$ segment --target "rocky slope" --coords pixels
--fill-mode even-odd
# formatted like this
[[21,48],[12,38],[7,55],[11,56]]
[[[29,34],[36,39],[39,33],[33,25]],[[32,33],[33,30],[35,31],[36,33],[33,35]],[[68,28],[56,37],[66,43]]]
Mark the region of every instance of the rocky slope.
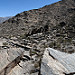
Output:
[[10,18],[12,17],[0,17],[0,23],[1,23],[9,19]]
[[[45,6],[45,7],[39,9],[29,10],[31,11],[26,11],[22,13],[18,14],[14,17],[8,20],[2,24],[0,26],[0,34],[3,35],[19,35],[26,34],[24,35],[28,34],[26,35],[30,34],[28,35],[34,34],[33,31],[33,30],[37,30],[34,32],[37,33],[44,31],[42,30],[45,29],[45,25],[49,31],[56,26],[58,26],[60,24],[65,24],[64,26],[68,26],[70,23],[68,22],[72,21],[70,20],[74,18],[71,18],[75,16],[74,15],[75,7],[74,9],[75,5],[75,2],[72,0],[64,0],[59,2],[58,2],[54,4]],[[61,29],[63,27],[63,25],[61,25]],[[1,34],[2,33],[4,34]]]
[[28,36],[30,36],[30,37],[34,35],[32,34],[42,33],[44,37],[45,36],[48,36],[50,40],[49,39],[50,43],[49,45],[48,43],[49,46],[57,49],[61,49],[62,51],[66,51],[67,48],[71,53],[71,49],[70,51],[71,48],[73,52],[74,51],[75,39],[75,1],[73,0],[63,0],[61,1],[60,1],[54,4],[45,6],[45,7],[39,9],[29,10],[31,11],[26,11],[22,13],[18,14],[14,17],[6,21],[1,24],[0,25],[0,36],[5,36],[3,37],[7,36],[8,38],[12,36],[20,37],[21,38],[28,39]]
[[[41,69],[40,71],[41,66],[42,56],[45,50],[45,48],[51,47],[52,48],[69,53],[71,53],[75,52],[75,1],[73,0],[63,0],[61,1],[60,1],[51,5],[48,5],[42,8],[38,9],[30,10],[31,11],[26,11],[16,15],[16,16],[6,21],[1,24],[0,25],[0,36],[3,40],[4,37],[7,41],[5,41],[9,44],[3,43],[4,44],[2,46],[2,42],[1,44],[1,49],[3,50],[4,48],[9,49],[15,47],[17,50],[17,48],[21,48],[24,49],[24,53],[19,62],[17,66],[16,64],[7,75],[9,74],[10,75],[41,75]],[[3,73],[1,70],[0,73]],[[8,45],[6,46],[4,46],[4,45]]]

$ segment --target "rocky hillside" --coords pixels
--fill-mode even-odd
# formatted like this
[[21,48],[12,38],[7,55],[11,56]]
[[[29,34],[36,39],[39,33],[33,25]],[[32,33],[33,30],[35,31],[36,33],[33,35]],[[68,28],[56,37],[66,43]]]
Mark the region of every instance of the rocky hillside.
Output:
[[[45,25],[47,27],[49,31],[54,28],[54,27],[60,25],[58,24],[65,24],[64,26],[69,26],[67,25],[71,24],[69,22],[73,19],[75,11],[75,4],[74,0],[64,0],[59,2],[58,2],[54,4],[45,6],[45,7],[39,9],[29,10],[31,11],[26,11],[22,13],[18,14],[14,17],[8,20],[2,24],[0,26],[0,35],[19,35],[26,34],[24,35],[28,34],[26,35],[30,34],[28,35],[34,34],[33,31],[33,30],[37,30],[34,32],[37,33],[44,31],[42,30],[45,29]],[[63,25],[60,26],[63,27],[63,26]]]
[[12,17],[0,17],[0,23],[1,23],[9,19],[10,18]]
[[[5,60],[9,57],[10,58],[12,59],[10,62],[7,61],[9,65],[4,65],[1,61],[2,66],[2,70],[0,70],[0,74],[9,75],[20,75],[41,75],[41,67],[42,55],[44,54],[45,48],[49,48],[48,47],[65,52],[70,53],[70,54],[75,52],[75,1],[73,0],[63,0],[56,3],[49,5],[42,7],[44,8],[29,10],[30,11],[25,11],[6,21],[1,24],[0,25],[0,33],[1,41],[2,43],[0,44],[1,46],[1,51],[6,50],[7,52],[5,53],[7,56]],[[12,52],[11,49],[13,48],[18,49],[22,48],[22,50],[19,54],[16,49],[15,52]],[[16,58],[21,57],[18,62],[14,63],[18,59]],[[12,71],[9,70],[10,67],[11,66],[12,66],[11,69]],[[9,51],[12,55],[12,56],[8,53]],[[6,40],[4,43],[2,40]],[[65,72],[63,75],[67,75]],[[14,54],[14,59],[13,59],[12,58]],[[20,54],[21,52],[22,56],[22,58]],[[69,75],[71,73],[67,74]],[[44,75],[43,72],[42,74]],[[22,52],[23,50],[23,54]],[[17,57],[16,55],[17,53]],[[54,59],[53,61],[55,61]],[[8,66],[9,68],[7,68]],[[59,75],[61,75],[60,73]],[[75,74],[75,71],[74,72]]]
[[[63,52],[65,49],[65,52],[67,48],[68,50],[68,45],[74,52],[75,38],[75,1],[73,0],[63,0],[61,1],[60,1],[51,5],[48,5],[42,8],[38,9],[31,10],[22,12],[23,13],[18,14],[14,17],[6,21],[1,24],[0,25],[0,36],[5,36],[3,37],[7,36],[8,38],[12,36],[14,36],[26,39],[27,39],[29,35],[29,37],[33,36],[33,34],[42,33],[43,35],[44,36],[49,37],[50,44],[47,44],[51,47],[61,49]],[[48,40],[47,39],[47,38],[44,37],[44,39]]]

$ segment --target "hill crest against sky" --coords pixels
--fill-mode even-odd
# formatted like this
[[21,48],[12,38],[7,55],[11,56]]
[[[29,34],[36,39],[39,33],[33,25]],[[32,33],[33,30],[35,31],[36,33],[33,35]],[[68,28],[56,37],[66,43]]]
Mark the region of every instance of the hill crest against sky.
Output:
[[1,9],[0,13],[0,17],[14,16],[19,13],[24,12],[22,11],[27,11],[33,9],[37,9],[42,7],[46,5],[48,5],[59,1],[61,0],[0,0],[0,11]]

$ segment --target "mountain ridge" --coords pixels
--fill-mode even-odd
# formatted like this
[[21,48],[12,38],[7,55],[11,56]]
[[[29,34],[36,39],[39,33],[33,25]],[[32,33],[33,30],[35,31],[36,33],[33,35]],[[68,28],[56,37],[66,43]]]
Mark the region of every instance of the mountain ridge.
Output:
[[[55,4],[48,5],[44,7],[39,9],[34,9],[35,10],[25,11],[22,13],[21,14],[17,14],[15,17],[12,18],[12,19],[10,19],[2,24],[3,27],[5,27],[6,26],[7,27],[6,25],[8,24],[10,24],[8,25],[10,27],[11,30],[8,29],[6,28],[5,30],[3,28],[1,28],[1,33],[2,31],[5,31],[5,34],[6,34],[6,32],[8,33],[7,31],[5,31],[6,29],[8,30],[13,34],[15,30],[16,32],[21,31],[21,33],[23,33],[24,34],[24,33],[22,29],[21,30],[19,26],[24,27],[25,28],[25,24],[29,28],[28,25],[29,25],[32,23],[35,25],[35,23],[41,23],[39,21],[43,21],[44,18],[45,20],[49,19],[49,21],[51,21],[50,24],[55,25],[55,24],[59,24],[60,21],[65,21],[66,19],[68,20],[68,18],[64,16],[68,16],[69,15],[69,17],[73,15],[71,13],[68,13],[68,11],[67,10],[69,10],[72,7],[73,8],[75,4],[73,2],[67,5],[66,1],[64,4],[63,1],[59,1],[60,2],[54,3]],[[46,23],[42,24],[42,25],[45,25]],[[13,25],[13,27],[10,27],[11,26]],[[26,31],[28,31],[25,29]],[[18,35],[17,33],[16,35]],[[71,15],[68,14],[71,14]],[[47,22],[47,21],[44,21]],[[26,32],[27,35],[27,32]],[[65,5],[63,6],[63,5]],[[65,9],[67,9],[65,10]],[[37,15],[35,16],[35,15]],[[56,15],[58,15],[56,16]],[[30,21],[28,22],[28,21]],[[16,27],[16,29],[15,28]],[[59,11],[60,10],[60,11]],[[65,12],[65,13],[64,13]],[[42,16],[41,16],[42,15]],[[58,20],[58,21],[57,21]],[[5,23],[6,23],[6,24]],[[0,26],[1,26],[1,25]],[[21,26],[22,25],[22,26]],[[50,25],[51,26],[51,25]],[[14,29],[13,28],[14,28]],[[20,29],[20,30],[19,29]],[[12,30],[13,30],[13,31]],[[12,31],[12,32],[11,32]],[[12,32],[13,32],[13,33]]]
[[0,17],[0,23],[1,23],[9,19],[10,18],[12,18],[12,16],[8,16],[10,17]]
[[21,38],[27,39],[27,37],[33,36],[35,34],[41,33],[45,36],[49,36],[49,35],[51,36],[53,40],[49,46],[48,44],[48,46],[59,49],[60,50],[64,51],[66,47],[67,50],[67,47],[68,43],[71,47],[72,48],[73,48],[72,50],[74,51],[74,46],[71,45],[72,44],[74,45],[73,40],[75,40],[75,4],[74,0],[63,0],[61,1],[60,1],[56,3],[49,5],[42,7],[44,8],[29,10],[30,11],[25,11],[19,14],[18,14],[15,16],[6,21],[1,24],[0,25],[0,34],[1,38],[3,36],[8,38],[13,36]]

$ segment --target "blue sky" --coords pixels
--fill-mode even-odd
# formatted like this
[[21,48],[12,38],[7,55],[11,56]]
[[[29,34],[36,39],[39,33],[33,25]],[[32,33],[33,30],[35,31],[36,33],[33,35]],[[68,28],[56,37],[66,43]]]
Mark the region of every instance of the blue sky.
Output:
[[44,6],[47,5],[60,1],[61,0],[0,0],[0,17],[12,16],[16,16],[15,15],[24,11],[31,10],[32,9],[36,9]]

